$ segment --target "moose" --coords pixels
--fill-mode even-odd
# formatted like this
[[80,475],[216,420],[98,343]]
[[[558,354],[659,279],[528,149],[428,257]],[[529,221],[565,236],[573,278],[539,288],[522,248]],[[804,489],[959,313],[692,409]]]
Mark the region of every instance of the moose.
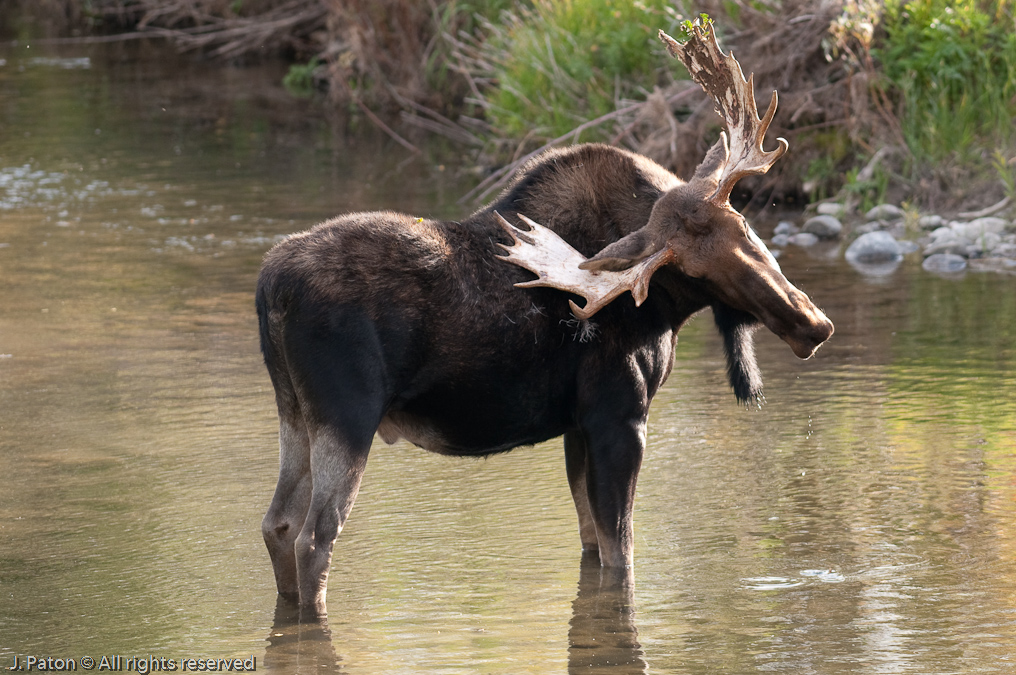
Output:
[[764,173],[788,150],[786,140],[767,153],[761,146],[778,104],[775,90],[764,118],[758,118],[751,77],[746,81],[733,54],[723,54],[709,23],[692,25],[684,45],[660,31],[660,38],[713,99],[727,126],[687,183],[646,157],[598,143],[545,152],[522,168],[496,199],[460,222],[438,221],[388,211],[342,215],[278,243],[264,258],[256,293],[261,349],[274,388],[279,418],[280,469],[277,487],[262,526],[280,595],[323,617],[333,545],[354,504],[375,432],[389,445],[401,438],[429,451],[456,456],[487,456],[563,436],[566,475],[577,512],[580,545],[605,568],[631,569],[633,562],[633,499],[645,445],[649,404],[670,373],[678,330],[697,312],[710,307],[723,341],[732,391],[740,402],[760,399],[762,384],[754,353],[753,332],[763,325],[785,341],[799,358],[807,359],[834,333],[831,321],[784,276],[774,257],[729,200],[734,185],[744,176]]

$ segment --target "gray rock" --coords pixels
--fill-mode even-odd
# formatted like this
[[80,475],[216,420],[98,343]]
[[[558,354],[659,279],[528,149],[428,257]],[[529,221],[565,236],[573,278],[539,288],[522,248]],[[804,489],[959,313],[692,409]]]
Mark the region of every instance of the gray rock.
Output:
[[969,240],[974,241],[978,238],[986,234],[993,234],[1000,235],[1004,233],[1008,225],[1008,221],[1002,218],[992,217],[984,217],[965,223],[962,228],[963,234]]
[[964,240],[954,238],[938,241],[934,241],[924,249],[924,255],[928,256],[944,254],[948,254],[964,256],[968,255],[968,250],[969,244]]
[[967,261],[962,257],[957,255],[942,253],[932,255],[925,259],[922,264],[922,268],[929,272],[940,274],[953,274],[964,271],[967,266]]
[[940,215],[926,215],[920,217],[918,221],[919,227],[923,230],[933,230],[943,226],[945,224],[945,220]]
[[880,230],[882,226],[880,222],[870,222],[860,225],[853,229],[856,234],[864,234]]
[[817,210],[818,215],[826,215],[838,218],[842,218],[848,210],[844,204],[832,202],[818,203]]
[[864,234],[856,239],[846,250],[845,257],[850,263],[874,263],[896,261],[903,257],[898,242],[889,233],[877,231]]
[[809,247],[815,245],[819,239],[816,235],[809,232],[803,232],[792,235],[788,238],[789,243],[802,247]]
[[991,255],[995,257],[1000,257],[1008,259],[1016,259],[1016,243],[1003,242],[997,246],[991,251]]
[[978,250],[982,255],[990,252],[996,247],[1002,243],[1001,236],[995,233],[989,232],[975,238],[972,243],[972,247]]
[[920,246],[915,242],[907,240],[901,240],[897,242],[903,255],[907,255],[915,252],[919,250]]
[[960,239],[961,235],[952,227],[944,226],[938,228],[931,232],[930,237],[933,242],[950,241],[956,241]]
[[789,241],[789,235],[785,234],[778,234],[774,235],[770,241],[773,246],[782,247],[788,245]]
[[810,233],[821,239],[834,239],[840,236],[842,229],[842,223],[835,217],[831,215],[818,215],[807,220],[804,224],[803,229],[805,233]]
[[788,221],[780,221],[774,230],[774,235],[790,235],[795,234],[800,230],[797,226]]
[[989,271],[1016,274],[1016,260],[1008,258],[994,257],[989,257],[970,262],[970,269],[978,271]]
[[899,207],[892,204],[881,204],[869,210],[866,214],[867,220],[892,221],[904,218],[904,211]]

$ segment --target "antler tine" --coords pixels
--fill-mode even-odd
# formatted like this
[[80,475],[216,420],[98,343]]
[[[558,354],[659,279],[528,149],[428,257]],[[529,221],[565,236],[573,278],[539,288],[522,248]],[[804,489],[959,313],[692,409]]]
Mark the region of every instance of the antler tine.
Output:
[[660,267],[673,259],[673,252],[666,247],[627,270],[619,271],[592,271],[580,269],[579,265],[588,260],[553,231],[521,214],[516,215],[530,227],[529,231],[521,231],[496,212],[495,216],[501,226],[512,238],[512,245],[498,244],[505,252],[501,259],[529,270],[537,275],[537,279],[514,284],[518,288],[550,287],[576,294],[586,299],[585,306],[579,307],[574,301],[568,300],[572,313],[577,319],[586,320],[626,291],[631,291],[637,307],[647,298],[651,276]]
[[717,188],[709,199],[718,204],[728,203],[730,195],[736,182],[745,176],[764,174],[790,147],[785,139],[779,137],[777,149],[767,152],[762,149],[764,137],[776,112],[779,97],[774,89],[765,117],[760,120],[754,95],[753,74],[745,80],[740,65],[732,54],[724,54],[718,44],[711,21],[704,26],[697,22],[690,27],[691,38],[683,45],[661,30],[659,34],[671,55],[679,59],[687,68],[692,77],[715,101],[718,113],[723,117],[729,134],[729,158],[720,178]]

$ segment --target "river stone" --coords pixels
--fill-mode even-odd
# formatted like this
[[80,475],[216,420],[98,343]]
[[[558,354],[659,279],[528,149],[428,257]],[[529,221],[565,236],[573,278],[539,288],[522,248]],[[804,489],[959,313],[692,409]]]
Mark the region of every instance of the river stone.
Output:
[[873,222],[869,222],[858,226],[853,229],[856,234],[864,234],[875,231],[880,230],[882,226],[880,222],[875,221]]
[[941,227],[945,224],[945,220],[939,215],[926,215],[920,217],[918,221],[919,227],[924,230],[934,230]]
[[920,249],[920,246],[915,242],[907,240],[900,240],[896,243],[899,245],[901,254],[906,255],[913,253]]
[[964,240],[956,238],[952,238],[933,242],[924,248],[924,255],[927,256],[946,254],[964,256],[968,255],[968,248],[969,244]]
[[957,255],[942,253],[932,255],[925,259],[922,264],[922,268],[929,272],[941,274],[947,274],[960,272],[967,268],[967,261],[962,257]]
[[787,245],[789,241],[789,235],[785,234],[777,234],[770,239],[772,246],[783,247]]
[[980,253],[983,254],[990,252],[996,247],[1002,243],[1001,236],[998,234],[989,232],[975,238],[971,246]]
[[839,237],[842,231],[842,224],[837,218],[831,215],[818,215],[807,220],[804,224],[803,229],[805,233],[810,233],[821,239],[833,239]]
[[840,218],[844,216],[847,210],[844,204],[832,202],[827,202],[821,203],[817,206],[817,213],[820,215],[827,215],[836,218]]
[[961,236],[953,227],[944,226],[936,229],[929,234],[933,242],[948,241],[957,241]]
[[988,233],[1000,235],[1005,232],[1008,223],[1005,219],[996,217],[984,217],[968,222],[963,225],[963,233],[966,238],[972,241],[983,235]]
[[1000,257],[1010,259],[1016,259],[1016,243],[1002,242],[991,251],[992,256]]
[[774,230],[774,235],[789,235],[796,234],[799,230],[796,225],[788,221],[780,221]]
[[898,243],[892,235],[886,232],[876,231],[864,234],[857,238],[847,249],[845,255],[848,262],[867,263],[873,263],[895,261],[903,257]]
[[802,247],[809,247],[815,245],[819,239],[816,235],[809,232],[802,232],[792,235],[788,239],[789,243]]
[[904,218],[904,211],[899,207],[892,204],[881,204],[869,210],[866,214],[866,218],[869,220],[890,221]]

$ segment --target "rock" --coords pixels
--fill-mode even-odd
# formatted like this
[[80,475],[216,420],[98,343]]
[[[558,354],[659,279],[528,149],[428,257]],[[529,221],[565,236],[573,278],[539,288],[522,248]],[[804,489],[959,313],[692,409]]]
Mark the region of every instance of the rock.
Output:
[[834,239],[840,236],[842,229],[842,224],[837,218],[831,215],[818,215],[807,220],[804,224],[803,229],[805,233],[810,233],[821,239]]
[[994,257],[999,257],[1009,259],[1016,259],[1016,243],[1002,242],[991,251],[991,255]]
[[981,254],[985,254],[990,252],[1002,243],[1001,236],[995,233],[987,232],[973,240],[971,247],[975,249]]
[[866,214],[867,220],[890,221],[901,219],[904,217],[904,212],[900,207],[890,204],[881,204],[869,210]]
[[933,242],[950,241],[957,241],[961,236],[953,227],[944,226],[938,228],[931,232],[930,236]]
[[827,202],[821,203],[817,206],[817,213],[820,215],[827,215],[836,218],[840,218],[846,215],[847,209],[844,204],[832,202]]
[[919,227],[923,230],[933,230],[943,226],[945,224],[945,220],[940,215],[926,215],[920,217],[918,221]]
[[875,231],[864,234],[856,239],[846,250],[845,257],[850,263],[873,263],[897,261],[903,257],[898,242],[887,232]]
[[970,262],[970,269],[977,271],[989,271],[1016,274],[1016,260],[998,257],[989,257]]
[[871,232],[878,231],[882,227],[881,223],[877,222],[869,222],[854,228],[854,232],[858,234],[865,234]]
[[809,247],[815,245],[819,239],[816,235],[809,232],[803,232],[792,235],[788,238],[789,243],[802,247]]
[[963,256],[968,256],[968,243],[955,237],[950,239],[944,239],[940,241],[934,241],[924,249],[924,255],[928,256],[944,254],[949,254]]
[[906,240],[902,240],[897,242],[900,248],[901,254],[906,255],[913,253],[920,249],[919,245],[915,242]]
[[953,274],[964,271],[967,266],[967,261],[962,257],[957,255],[942,253],[932,255],[925,259],[922,264],[922,268],[929,272],[940,274]]
[[778,234],[774,235],[770,241],[773,246],[782,247],[788,245],[789,241],[789,235],[785,234]]
[[797,233],[800,229],[795,225],[788,221],[780,221],[774,230],[774,235],[791,235]]
[[999,235],[1004,233],[1009,222],[1002,218],[994,217],[984,217],[962,224],[962,230],[965,237],[970,240],[974,241],[981,236],[989,233]]

